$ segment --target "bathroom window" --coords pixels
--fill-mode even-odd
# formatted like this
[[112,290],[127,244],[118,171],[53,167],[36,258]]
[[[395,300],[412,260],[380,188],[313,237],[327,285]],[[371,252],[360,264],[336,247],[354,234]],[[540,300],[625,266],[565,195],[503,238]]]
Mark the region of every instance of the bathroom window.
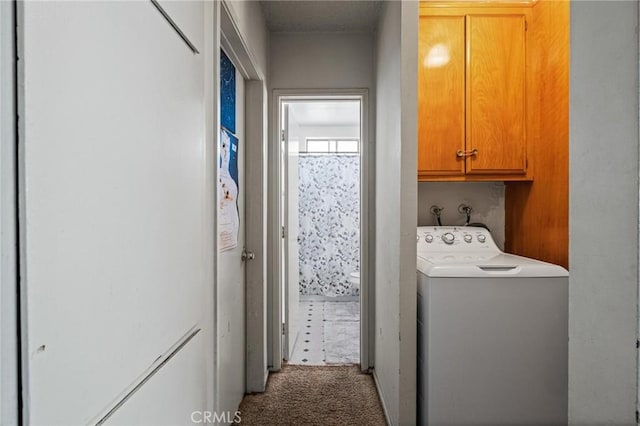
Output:
[[306,144],[306,152],[319,153],[327,153],[331,152],[330,149],[330,140],[313,140],[307,139]]
[[308,138],[305,141],[305,145],[301,147],[300,152],[313,153],[320,153],[333,154],[337,153],[341,154],[354,153],[359,153],[359,139],[330,139]]
[[359,150],[358,144],[358,140],[338,140],[340,141],[336,141],[336,152],[341,153],[357,153]]

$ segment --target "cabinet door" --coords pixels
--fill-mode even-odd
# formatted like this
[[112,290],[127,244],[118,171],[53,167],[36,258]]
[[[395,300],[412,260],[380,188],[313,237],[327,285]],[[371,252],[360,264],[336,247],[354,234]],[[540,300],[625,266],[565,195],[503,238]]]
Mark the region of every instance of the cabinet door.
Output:
[[466,149],[470,151],[477,150],[477,154],[467,157],[466,164],[467,174],[525,174],[527,165],[526,150],[526,120],[525,97],[526,91],[525,30],[525,16],[517,13],[512,15],[471,15],[467,17],[467,44],[468,48],[467,87],[468,108],[467,113],[467,138]]
[[418,125],[418,175],[423,177],[433,175],[464,176],[464,161],[456,157],[456,150],[464,149],[465,139],[465,16],[420,16],[419,38]]

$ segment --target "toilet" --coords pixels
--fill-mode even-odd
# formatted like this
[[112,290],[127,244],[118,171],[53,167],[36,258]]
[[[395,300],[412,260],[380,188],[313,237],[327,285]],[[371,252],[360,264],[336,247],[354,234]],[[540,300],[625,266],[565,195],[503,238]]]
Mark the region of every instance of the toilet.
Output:
[[355,271],[351,273],[350,274],[349,279],[349,283],[351,284],[354,289],[359,291],[360,281],[360,273],[359,271]]

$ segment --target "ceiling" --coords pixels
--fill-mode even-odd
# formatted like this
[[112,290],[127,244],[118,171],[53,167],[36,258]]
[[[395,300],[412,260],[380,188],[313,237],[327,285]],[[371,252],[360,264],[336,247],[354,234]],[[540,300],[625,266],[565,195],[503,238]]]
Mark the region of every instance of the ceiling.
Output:
[[359,125],[360,119],[360,105],[359,101],[310,101],[300,102],[299,101],[290,103],[290,112],[295,118],[299,125],[306,126],[355,126]]
[[269,30],[274,32],[372,32],[376,27],[382,3],[381,1],[367,1],[335,0],[331,1],[317,0],[313,1],[305,0],[274,1],[269,0],[261,2],[263,13]]

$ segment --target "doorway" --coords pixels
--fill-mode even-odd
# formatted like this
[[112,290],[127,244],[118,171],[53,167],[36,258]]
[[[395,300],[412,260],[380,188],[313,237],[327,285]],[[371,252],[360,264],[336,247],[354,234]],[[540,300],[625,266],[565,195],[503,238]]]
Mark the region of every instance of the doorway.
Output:
[[282,337],[278,358],[290,364],[307,365],[359,364],[367,368],[366,339],[366,288],[363,284],[367,264],[364,240],[366,219],[361,212],[366,198],[363,163],[366,142],[363,123],[364,111],[363,93],[359,95],[284,96],[278,97],[279,161],[279,223],[280,227],[279,262],[279,300],[278,321],[281,325]]

